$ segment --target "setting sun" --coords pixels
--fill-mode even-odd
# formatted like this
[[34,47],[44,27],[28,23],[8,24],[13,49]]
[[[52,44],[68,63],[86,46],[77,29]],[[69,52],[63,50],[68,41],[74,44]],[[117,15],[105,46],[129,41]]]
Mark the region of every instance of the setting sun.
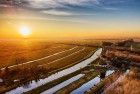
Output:
[[19,31],[22,36],[26,37],[30,35],[31,33],[30,29],[26,26],[22,26]]

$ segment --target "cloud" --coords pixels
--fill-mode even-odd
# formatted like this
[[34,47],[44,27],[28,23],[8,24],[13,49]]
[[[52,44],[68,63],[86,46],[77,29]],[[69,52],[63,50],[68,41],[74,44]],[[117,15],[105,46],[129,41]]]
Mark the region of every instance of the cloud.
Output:
[[[46,14],[58,16],[67,16],[78,15],[76,11],[75,13],[75,9],[80,10],[78,9],[86,8],[90,6],[92,6],[100,4],[98,0],[25,0],[26,2],[28,1],[28,6],[27,4],[25,5],[24,6],[29,9],[32,9],[41,13]],[[90,14],[84,14],[83,12],[83,15],[92,15]],[[80,7],[82,8],[79,8]]]
[[119,8],[111,7],[104,7],[105,10],[110,10],[114,11],[119,10]]
[[97,14],[93,13],[74,13],[60,10],[45,10],[41,11],[42,13],[50,15],[59,16],[92,16]]
[[18,20],[16,19],[21,20],[26,20],[37,21],[35,22],[41,21],[54,22],[62,22],[75,23],[81,23],[82,24],[89,23],[87,20],[83,19],[74,19],[76,20],[68,19],[64,19],[50,18],[42,16],[34,16],[28,15],[30,16],[19,15],[21,16],[17,15],[19,16],[15,15],[12,15],[0,14],[0,19],[9,19],[7,20],[9,24],[9,22],[15,23],[12,21]]
[[51,15],[62,16],[71,16],[72,14],[73,13],[63,11],[51,10],[46,10],[48,11],[45,10],[40,12]]
[[85,6],[89,4],[99,4],[99,1],[97,0],[25,0],[21,1],[21,2],[25,1],[29,3],[29,5],[27,7],[38,9],[43,9],[41,8],[45,9],[58,8],[68,8],[69,5],[69,7],[72,6]]
[[32,10],[38,13],[53,15],[58,16],[63,16],[78,15],[78,12],[80,15],[82,11],[83,12],[82,15],[88,15],[90,14],[91,16],[91,13],[87,13],[86,11],[91,12],[96,12],[94,13],[101,11],[101,12],[104,11],[116,11],[119,9],[115,6],[111,6],[109,5],[115,4],[124,3],[124,1],[129,1],[127,0],[7,0],[9,1],[5,0],[0,0],[0,7],[7,7],[9,5],[18,6],[22,8],[24,8],[28,10]]

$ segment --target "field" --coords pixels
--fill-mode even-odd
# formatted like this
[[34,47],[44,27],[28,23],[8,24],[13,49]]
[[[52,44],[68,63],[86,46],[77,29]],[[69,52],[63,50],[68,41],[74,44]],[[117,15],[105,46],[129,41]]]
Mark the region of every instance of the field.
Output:
[[1,87],[0,91],[2,92],[6,92],[7,91],[15,88],[22,84],[25,84],[33,80],[38,79],[45,78],[53,73],[64,69],[68,67],[72,66],[85,59],[92,55],[93,53],[96,49],[95,47],[82,46],[78,45],[73,45],[65,43],[58,43],[42,42],[27,41],[23,41],[19,43],[18,41],[1,41],[0,44],[1,44],[0,48],[1,48],[0,52],[1,52],[0,60],[3,61],[0,65],[1,70],[0,73],[0,78],[3,79],[4,84],[1,85],[0,88]]
[[[23,94],[21,93],[30,94],[54,94],[52,93],[61,94],[85,94],[83,93],[91,94],[99,92],[103,89],[103,87],[111,83],[106,81],[115,81],[109,80],[111,78],[110,77],[118,73],[118,72],[119,71],[112,67],[104,67],[104,65],[99,57],[100,56],[102,51],[101,44],[101,40],[97,41],[88,40],[80,41],[74,41],[76,42],[70,41],[61,42],[39,41],[15,40],[9,41],[1,40],[0,43],[0,53],[1,51],[0,60],[2,61],[0,65],[1,70],[0,71],[0,93],[13,94]],[[123,70],[122,74],[118,74],[118,78],[126,72],[124,71]],[[139,47],[136,44],[135,47]],[[131,70],[133,71],[133,67]]]
[[1,52],[0,59],[0,60],[5,62],[1,62],[0,68],[1,66],[1,68],[16,64],[22,63],[33,60],[41,58],[55,53],[66,50],[70,48],[72,48],[72,46],[63,45],[48,43],[38,42],[38,43],[23,41],[23,43],[19,43],[12,41],[13,42],[8,43],[10,42],[4,42],[6,43],[0,42],[0,54]]

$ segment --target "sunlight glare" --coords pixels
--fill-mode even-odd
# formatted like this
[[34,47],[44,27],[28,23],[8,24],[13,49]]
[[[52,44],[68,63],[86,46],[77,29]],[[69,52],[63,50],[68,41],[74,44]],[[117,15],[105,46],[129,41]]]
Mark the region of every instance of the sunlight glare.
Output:
[[30,29],[26,26],[24,26],[20,27],[20,31],[19,29],[21,35],[24,37],[26,37],[30,35],[31,33]]

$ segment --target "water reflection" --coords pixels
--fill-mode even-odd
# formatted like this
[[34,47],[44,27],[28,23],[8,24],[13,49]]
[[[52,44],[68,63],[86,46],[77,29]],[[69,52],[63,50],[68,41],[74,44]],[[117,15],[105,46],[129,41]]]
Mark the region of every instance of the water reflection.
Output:
[[73,82],[78,80],[79,79],[85,75],[83,74],[79,74],[75,76],[57,85],[52,88],[45,91],[40,94],[53,94],[60,89],[61,89],[66,86]]
[[83,94],[87,91],[88,91],[92,88],[94,87],[102,80],[106,77],[115,72],[113,71],[115,70],[106,70],[108,71],[101,72],[100,75],[97,76],[91,80],[84,84],[82,86],[71,92],[71,94]]
[[98,76],[96,77],[90,81],[82,85],[82,86],[75,90],[70,93],[72,94],[83,94],[92,87],[96,85],[96,84],[100,82],[100,77]]
[[26,88],[22,87],[22,86],[12,90],[6,93],[7,94],[13,94],[17,93],[20,94],[24,92],[26,92],[42,85],[43,84],[45,84],[49,82],[64,76],[74,72],[81,69],[82,68],[84,68],[89,64],[98,58],[99,58],[100,55],[102,51],[102,48],[99,49],[89,58],[71,67],[63,70],[54,74],[53,74],[50,76],[44,79],[40,79],[36,84],[36,82],[34,79],[30,84],[30,88]]
[[[46,75],[47,71],[46,73],[46,69],[37,67],[25,68],[17,68],[13,70],[6,67],[5,69],[0,72],[0,78],[2,81],[0,84],[1,87],[4,86],[8,87],[13,85],[14,84],[18,84],[19,86],[28,87],[28,86],[31,82],[30,79],[35,79],[36,82],[38,82],[42,75]],[[15,75],[16,73],[16,77]]]

